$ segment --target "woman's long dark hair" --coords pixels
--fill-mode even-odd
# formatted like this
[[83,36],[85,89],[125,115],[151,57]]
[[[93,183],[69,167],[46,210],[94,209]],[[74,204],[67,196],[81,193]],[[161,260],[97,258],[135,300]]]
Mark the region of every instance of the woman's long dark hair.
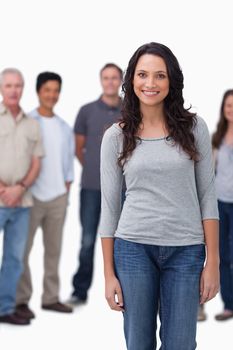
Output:
[[225,102],[228,96],[232,95],[233,97],[233,89],[230,89],[225,92],[223,96],[221,105],[220,110],[220,117],[217,126],[216,132],[213,134],[212,139],[212,147],[218,149],[226,133],[228,124],[226,117],[225,119],[224,110]]
[[169,92],[164,101],[165,114],[166,118],[165,122],[170,136],[176,144],[180,145],[185,152],[195,161],[198,159],[198,152],[195,145],[195,141],[193,133],[193,128],[196,123],[196,114],[189,112],[189,110],[184,108],[184,101],[182,92],[183,88],[183,74],[176,58],[169,48],[159,43],[152,42],[139,47],[130,60],[123,80],[122,90],[124,94],[122,109],[122,116],[120,120],[120,124],[123,132],[123,149],[121,155],[118,160],[119,161],[119,165],[125,162],[135,149],[138,137],[136,136],[142,119],[142,115],[140,111],[139,99],[134,92],[133,83],[135,68],[140,57],[145,54],[151,54],[161,57],[165,62],[167,69],[169,81]]

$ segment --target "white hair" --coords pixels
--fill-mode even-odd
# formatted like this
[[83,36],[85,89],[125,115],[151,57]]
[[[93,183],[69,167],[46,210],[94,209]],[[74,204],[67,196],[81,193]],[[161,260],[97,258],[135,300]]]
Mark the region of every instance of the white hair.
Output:
[[0,71],[0,86],[1,86],[5,75],[8,74],[15,74],[19,75],[22,80],[23,86],[24,84],[24,79],[23,75],[20,70],[19,70],[16,68],[8,68],[4,69],[1,73]]

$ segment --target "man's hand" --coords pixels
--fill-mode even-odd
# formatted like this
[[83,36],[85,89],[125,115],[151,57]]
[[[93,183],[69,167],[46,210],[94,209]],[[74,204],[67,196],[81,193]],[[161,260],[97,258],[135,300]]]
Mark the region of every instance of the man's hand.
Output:
[[3,202],[2,195],[3,194],[6,187],[6,184],[2,181],[0,179],[0,198]]
[[0,179],[0,189],[3,189],[1,188],[6,187],[6,184],[2,181]]
[[25,191],[25,190],[23,187],[23,186],[16,184],[18,185],[10,186],[5,186],[7,187],[2,186],[2,188],[0,185],[0,197],[4,204],[5,205],[8,207],[15,207],[21,203],[21,199]]
[[71,185],[71,182],[65,182],[65,186],[66,186],[67,193],[69,193]]
[[75,146],[76,150],[75,152],[78,159],[81,165],[83,165],[84,161],[84,157],[83,153],[85,148],[86,140],[86,136],[85,136],[81,134],[76,134],[75,139]]

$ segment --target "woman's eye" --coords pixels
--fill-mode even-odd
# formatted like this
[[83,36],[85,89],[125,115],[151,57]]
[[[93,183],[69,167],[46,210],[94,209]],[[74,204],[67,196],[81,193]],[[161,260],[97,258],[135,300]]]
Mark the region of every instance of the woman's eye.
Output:
[[146,77],[145,76],[145,73],[139,73],[138,76],[142,78]]
[[159,79],[165,79],[166,78],[165,74],[161,74],[163,73],[157,75],[158,80]]

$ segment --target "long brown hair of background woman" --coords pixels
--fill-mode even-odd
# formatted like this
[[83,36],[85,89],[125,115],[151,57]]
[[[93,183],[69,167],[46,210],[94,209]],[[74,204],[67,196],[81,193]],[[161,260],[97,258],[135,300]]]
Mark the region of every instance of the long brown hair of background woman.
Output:
[[228,124],[224,114],[224,110],[225,102],[228,96],[233,95],[233,89],[229,89],[224,93],[220,110],[220,118],[217,125],[217,129],[212,138],[212,145],[214,149],[218,149],[226,133]]

